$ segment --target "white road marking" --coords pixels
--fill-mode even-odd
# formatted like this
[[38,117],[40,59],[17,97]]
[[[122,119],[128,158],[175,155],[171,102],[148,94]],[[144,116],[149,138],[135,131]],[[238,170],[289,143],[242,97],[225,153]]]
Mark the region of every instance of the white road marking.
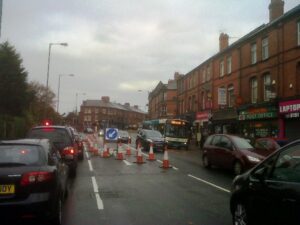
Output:
[[96,195],[96,199],[98,210],[103,210],[104,208],[103,202],[101,198],[100,197],[99,193],[94,194]]
[[88,160],[89,169],[92,173],[93,169],[93,168],[90,160]]
[[92,180],[93,188],[95,193],[96,201],[98,210],[103,210],[104,208],[103,202],[101,198],[100,197],[97,183],[95,178],[94,176],[90,178],[92,178]]
[[123,160],[123,161],[126,165],[131,166],[132,164],[126,160]]
[[202,179],[189,174],[188,175],[188,176],[204,183],[216,188],[225,192],[230,193],[230,191],[226,189],[221,187],[209,182]]
[[173,166],[171,167],[175,170],[178,170],[178,168]]
[[157,160],[157,162],[162,163],[164,163],[160,160]]

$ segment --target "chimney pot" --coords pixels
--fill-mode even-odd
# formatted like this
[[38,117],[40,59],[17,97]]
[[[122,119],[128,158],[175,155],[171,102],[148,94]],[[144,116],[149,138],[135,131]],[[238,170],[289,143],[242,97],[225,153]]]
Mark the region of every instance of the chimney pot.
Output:
[[221,33],[219,37],[219,48],[220,52],[228,47],[229,43],[229,38],[228,34],[224,33]]

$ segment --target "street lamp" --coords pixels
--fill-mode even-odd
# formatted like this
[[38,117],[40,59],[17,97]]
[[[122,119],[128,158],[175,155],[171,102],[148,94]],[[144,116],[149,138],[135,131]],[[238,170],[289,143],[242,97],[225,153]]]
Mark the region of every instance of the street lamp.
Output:
[[73,77],[76,75],[72,74],[60,74],[59,77],[58,83],[58,87],[57,102],[57,113],[59,110],[59,104],[60,90],[60,80],[62,76],[68,76]]
[[86,93],[76,93],[76,104],[75,108],[76,106],[75,111],[76,116],[77,114],[77,107],[78,95],[86,95]]
[[68,46],[68,43],[64,42],[60,43],[49,43],[48,58],[47,72],[46,87],[45,106],[45,117],[46,115],[46,108],[48,101],[48,96],[49,78],[50,65],[51,51],[51,47],[54,45],[60,45],[66,47]]

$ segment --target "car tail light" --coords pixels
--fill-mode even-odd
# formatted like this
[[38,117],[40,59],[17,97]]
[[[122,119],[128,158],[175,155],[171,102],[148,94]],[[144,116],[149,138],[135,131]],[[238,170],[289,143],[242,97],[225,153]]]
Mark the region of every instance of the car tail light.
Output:
[[41,183],[46,182],[53,179],[53,173],[44,171],[40,171],[38,172],[31,172],[23,174],[21,181],[21,185],[24,186],[31,185],[29,184]]
[[67,147],[63,149],[63,155],[74,155],[75,151],[73,147]]

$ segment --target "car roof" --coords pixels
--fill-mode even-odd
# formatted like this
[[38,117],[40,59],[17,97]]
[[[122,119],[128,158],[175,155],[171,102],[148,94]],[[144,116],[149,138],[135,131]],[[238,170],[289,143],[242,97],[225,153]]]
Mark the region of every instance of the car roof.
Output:
[[0,144],[17,144],[34,145],[42,145],[50,141],[47,139],[17,139],[15,140],[10,140],[0,141]]

